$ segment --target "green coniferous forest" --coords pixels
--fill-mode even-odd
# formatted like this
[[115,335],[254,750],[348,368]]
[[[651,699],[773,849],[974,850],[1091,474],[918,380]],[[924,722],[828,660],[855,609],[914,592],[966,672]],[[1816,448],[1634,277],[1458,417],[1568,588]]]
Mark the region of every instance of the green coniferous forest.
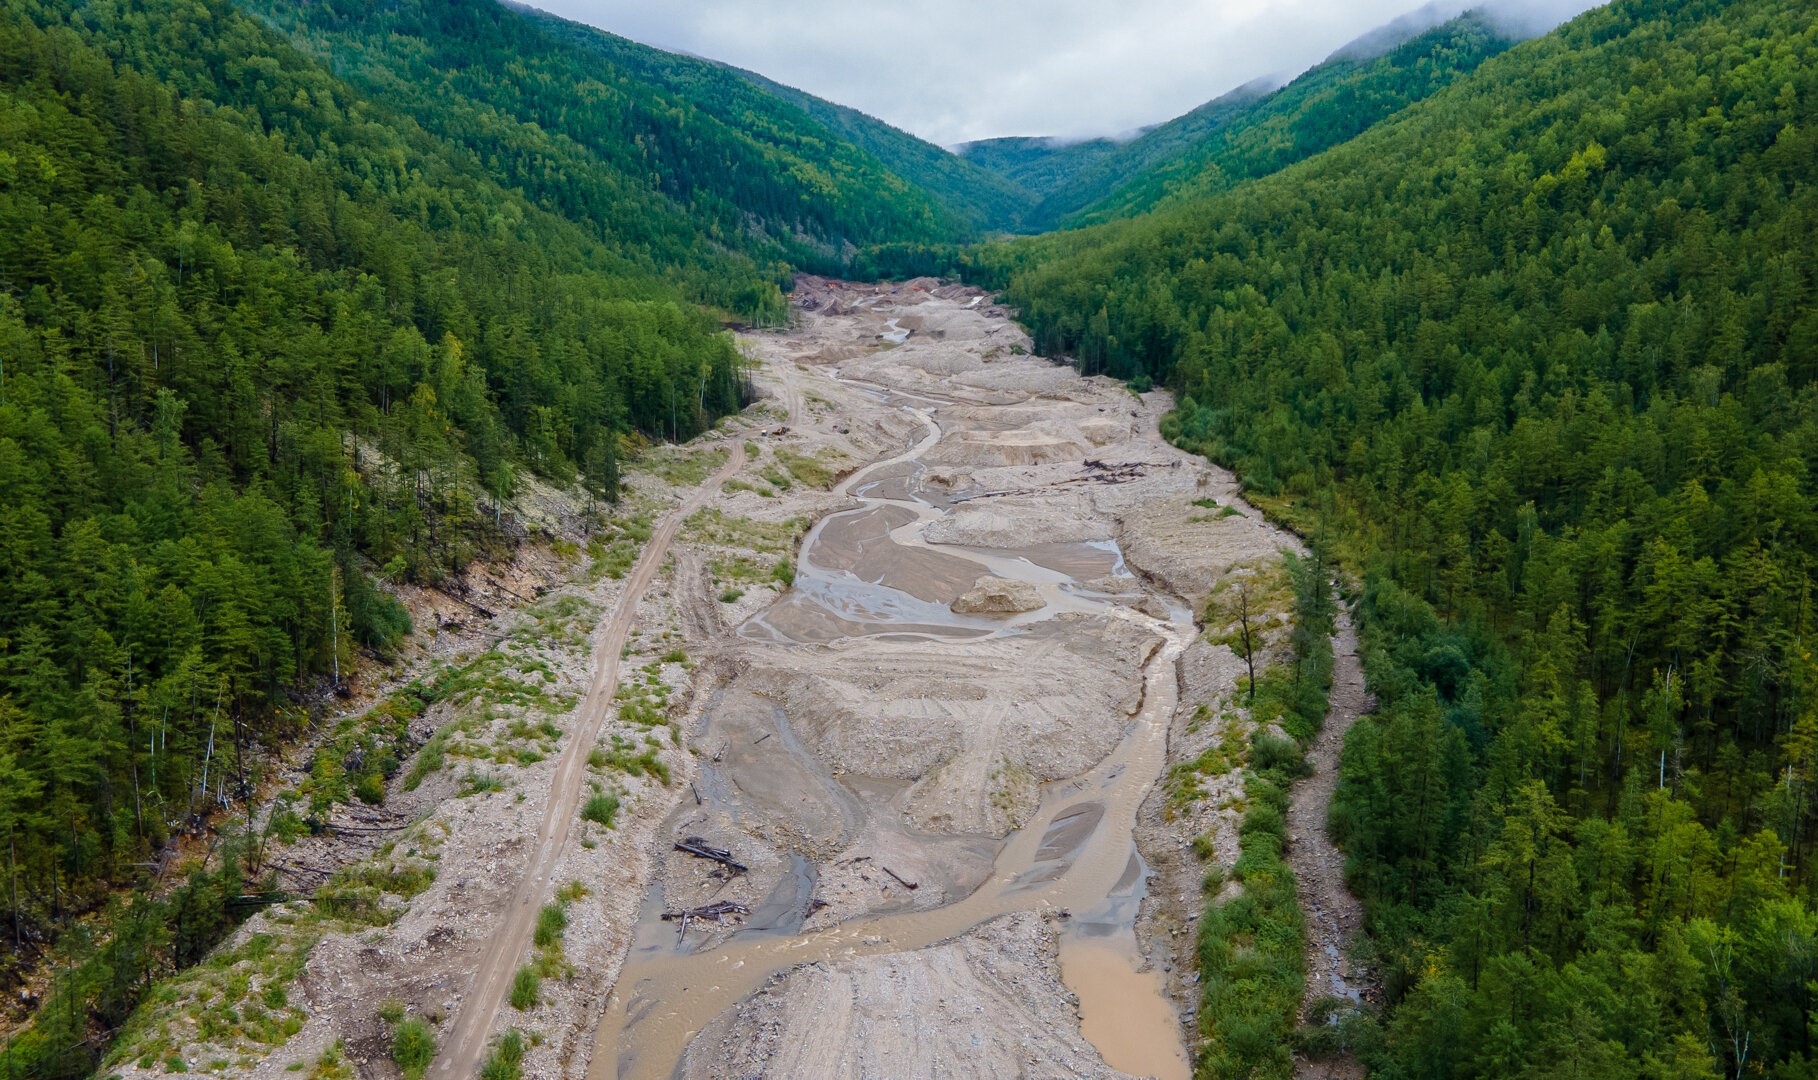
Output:
[[1205,195],[1273,172],[1345,142],[1412,103],[1425,98],[1475,70],[1482,62],[1512,46],[1514,40],[1483,14],[1468,13],[1416,36],[1379,55],[1345,50],[1265,97],[1244,101],[1235,116],[1202,129],[1185,123],[1200,111],[1157,129],[1138,143],[1156,143],[1135,167],[1119,169],[1111,183],[1073,196],[1095,199],[1066,216],[1070,225],[1090,224],[1141,213],[1167,201]]
[[[984,223],[979,211],[953,209],[887,168],[854,140],[864,133],[875,147],[892,149],[898,167],[931,154],[962,168],[965,164],[926,143],[798,92],[764,88],[734,69],[648,48],[588,27],[488,0],[346,0],[301,4],[283,0],[250,0],[245,4],[364,91],[457,146],[550,211],[623,230],[644,219],[664,220],[685,245],[699,233],[779,269],[784,265],[833,273],[845,270],[854,250],[881,243],[953,241]],[[734,309],[754,306],[742,292],[727,295],[717,270],[695,282],[702,295]],[[947,199],[964,202],[963,189],[996,181],[977,170],[976,175],[942,188]],[[851,126],[850,134],[823,126],[823,121]]]
[[1358,1036],[1364,1059],[1386,1077],[1814,1075],[1818,942],[1818,665],[1812,657],[1818,566],[1818,17],[1797,0],[1620,1],[1485,63],[1474,75],[1339,148],[1268,178],[1127,222],[983,251],[980,272],[1000,275],[1045,349],[1072,351],[1088,369],[1168,381],[1181,396],[1167,433],[1235,467],[1263,503],[1343,538],[1365,579],[1366,670],[1382,708],[1351,732],[1333,822],[1363,896],[1387,1007],[1380,1029]]

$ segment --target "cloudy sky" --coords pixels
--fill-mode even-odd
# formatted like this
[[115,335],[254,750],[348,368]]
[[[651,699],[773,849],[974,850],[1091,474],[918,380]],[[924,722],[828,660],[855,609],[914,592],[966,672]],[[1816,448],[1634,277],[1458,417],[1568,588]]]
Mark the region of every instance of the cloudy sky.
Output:
[[[1090,136],[1122,133],[1175,116],[1252,79],[1298,73],[1361,34],[1404,14],[1424,0],[1018,0],[533,0],[534,6],[656,46],[725,61],[861,110],[943,145],[1002,135]],[[1596,0],[1493,0],[1520,20],[1548,25],[1593,5]],[[1438,0],[1457,11],[1465,0]]]

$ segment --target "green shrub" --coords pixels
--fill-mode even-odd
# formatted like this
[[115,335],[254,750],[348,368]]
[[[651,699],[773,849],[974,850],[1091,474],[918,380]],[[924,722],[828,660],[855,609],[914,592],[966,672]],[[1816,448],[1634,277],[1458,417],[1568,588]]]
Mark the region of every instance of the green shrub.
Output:
[[1273,735],[1265,731],[1257,731],[1252,741],[1251,764],[1256,771],[1264,773],[1278,773],[1295,779],[1309,774],[1311,770],[1299,745],[1292,740]]
[[522,1063],[526,1050],[524,1038],[517,1029],[510,1029],[496,1042],[480,1073],[481,1080],[522,1080]]
[[541,976],[535,965],[524,965],[518,969],[514,976],[510,997],[510,1003],[513,1008],[522,1011],[536,1007],[540,999]]
[[539,912],[534,935],[534,943],[537,948],[548,948],[560,940],[568,924],[565,908],[561,902],[553,902],[545,905]]
[[386,795],[385,779],[379,772],[369,772],[361,776],[354,787],[354,794],[362,801],[370,805],[377,805],[384,802]]
[[407,1080],[420,1080],[434,1058],[436,1045],[434,1031],[425,1019],[415,1016],[409,1016],[396,1023],[393,1029],[392,1052],[393,1059]]
[[506,785],[502,779],[490,773],[470,772],[463,780],[462,786],[458,794],[463,797],[476,794],[500,791],[504,790]]
[[582,818],[610,829],[620,805],[619,796],[610,792],[595,792],[584,805],[581,812]]

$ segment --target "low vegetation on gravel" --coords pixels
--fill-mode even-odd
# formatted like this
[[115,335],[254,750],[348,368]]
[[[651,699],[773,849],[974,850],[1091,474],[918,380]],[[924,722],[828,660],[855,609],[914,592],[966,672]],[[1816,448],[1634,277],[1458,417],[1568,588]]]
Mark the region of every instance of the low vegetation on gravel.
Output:
[[[1286,859],[1286,814],[1293,782],[1306,771],[1301,748],[1323,723],[1333,660],[1331,645],[1333,610],[1329,587],[1319,563],[1288,556],[1287,566],[1292,584],[1294,615],[1290,656],[1258,676],[1250,706],[1254,729],[1249,749],[1240,855],[1231,871],[1240,888],[1227,898],[1222,874],[1207,876],[1209,898],[1198,938],[1201,983],[1199,1075],[1286,1078],[1293,1073],[1288,1044],[1304,994],[1305,958],[1304,922],[1292,871]],[[1235,748],[1219,746],[1217,754],[1230,754]]]

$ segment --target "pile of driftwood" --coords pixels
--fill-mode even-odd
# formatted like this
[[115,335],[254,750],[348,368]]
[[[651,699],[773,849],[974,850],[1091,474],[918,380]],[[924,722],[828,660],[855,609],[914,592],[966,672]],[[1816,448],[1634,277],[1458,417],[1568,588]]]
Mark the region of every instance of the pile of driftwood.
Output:
[[749,870],[746,866],[732,859],[729,851],[709,846],[703,838],[696,836],[690,836],[676,842],[674,846],[675,850],[686,852],[700,858],[716,862],[735,873],[744,873]]
[[[694,921],[709,921],[724,927],[727,917],[742,917],[750,914],[747,906],[731,901],[719,901],[696,907],[661,914],[662,920],[678,922],[678,941],[685,937],[689,924]],[[689,835],[674,843],[674,849],[717,864],[715,874],[728,881],[733,875],[747,873],[748,867],[732,858],[730,851],[709,845],[703,837]]]
[[[1082,464],[1083,470],[1081,475],[1055,482],[1051,487],[1062,487],[1074,485],[1107,484],[1111,485],[1122,484],[1143,478],[1149,469],[1179,469],[1179,460],[1163,463],[1140,462],[1108,463],[1095,459],[1086,459]],[[968,496],[955,500],[961,502],[1038,494],[1041,489],[1019,488]]]
[[710,921],[723,927],[727,917],[742,917],[749,914],[749,910],[745,905],[730,901],[719,901],[714,903],[675,912],[664,912],[661,916],[661,920],[678,922],[678,941],[685,937],[688,926],[691,921]]
[[[1151,464],[1142,462],[1133,462],[1110,464],[1094,459],[1087,459],[1082,464],[1089,475],[1070,482],[1080,482],[1091,481],[1110,484],[1122,484],[1142,477]],[[1169,463],[1176,468],[1178,463]]]

